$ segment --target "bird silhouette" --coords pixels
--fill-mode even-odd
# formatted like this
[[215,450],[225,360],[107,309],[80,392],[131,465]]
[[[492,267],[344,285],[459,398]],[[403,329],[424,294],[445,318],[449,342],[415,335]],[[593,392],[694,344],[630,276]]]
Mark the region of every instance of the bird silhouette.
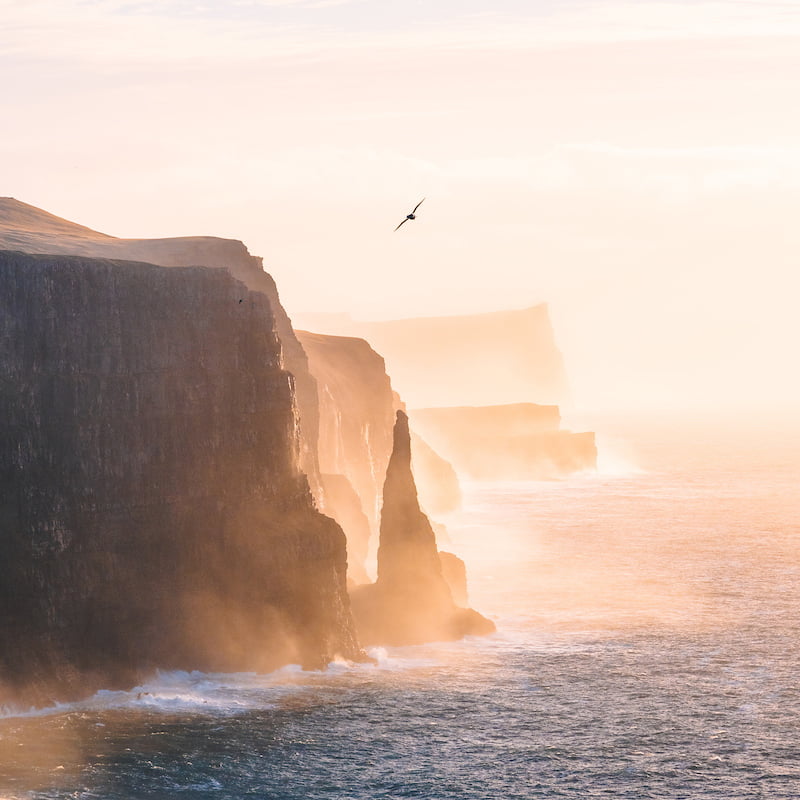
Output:
[[397,231],[403,224],[409,220],[413,220],[416,218],[415,213],[424,200],[424,197],[414,208],[411,213],[407,215],[405,219],[403,219],[393,231]]

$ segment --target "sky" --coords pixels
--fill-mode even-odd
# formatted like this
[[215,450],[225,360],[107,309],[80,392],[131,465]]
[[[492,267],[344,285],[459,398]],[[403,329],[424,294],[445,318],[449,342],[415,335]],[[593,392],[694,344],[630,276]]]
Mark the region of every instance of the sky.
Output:
[[[0,67],[3,76],[0,193],[121,238],[211,234],[243,240],[275,278],[287,311],[348,311],[358,318],[377,319],[490,311],[548,302],[578,409],[696,409],[767,414],[800,410],[798,370],[800,267],[800,3],[796,0],[493,0],[392,0],[231,0],[227,2],[104,0],[0,0]],[[417,220],[392,231],[423,196]]]

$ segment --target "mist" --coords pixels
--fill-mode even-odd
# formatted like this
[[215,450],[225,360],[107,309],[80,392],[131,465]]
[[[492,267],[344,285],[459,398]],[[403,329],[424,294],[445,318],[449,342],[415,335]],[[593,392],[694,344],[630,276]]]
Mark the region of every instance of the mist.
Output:
[[[787,364],[800,331],[791,303],[799,287],[793,256],[800,244],[794,218],[800,191],[800,125],[792,103],[798,74],[797,15],[784,4],[664,3],[644,7],[614,1],[569,5],[506,3],[477,19],[471,6],[437,5],[412,21],[382,1],[362,4],[363,17],[346,3],[315,9],[305,4],[244,4],[229,13],[196,8],[189,25],[182,2],[162,3],[157,11],[86,3],[72,15],[44,0],[11,9],[2,64],[10,77],[6,134],[0,155],[7,194],[120,237],[212,234],[240,239],[265,260],[289,312],[346,311],[361,319],[393,319],[518,309],[548,301],[578,408],[785,408],[798,405],[800,385]],[[392,234],[397,221],[424,195],[418,219]],[[51,119],[70,119],[53,142]]]
[[[160,0],[0,0],[0,61],[4,82],[0,175],[0,215],[1,260],[15,270],[2,292],[2,432],[4,569],[1,666],[30,691],[1,676],[0,797],[136,797],[436,797],[445,800],[546,796],[781,797],[800,776],[799,622],[800,336],[797,209],[800,205],[800,8],[783,0],[560,0],[443,0],[401,5],[384,0]],[[381,489],[394,459],[395,505],[383,527]],[[394,571],[379,540],[381,527],[399,542]],[[53,653],[40,683],[35,668],[42,643]],[[403,409],[402,447],[387,425]],[[34,261],[47,261],[47,274],[33,282]],[[395,228],[422,197],[416,219]],[[64,359],[71,347],[92,357]]]

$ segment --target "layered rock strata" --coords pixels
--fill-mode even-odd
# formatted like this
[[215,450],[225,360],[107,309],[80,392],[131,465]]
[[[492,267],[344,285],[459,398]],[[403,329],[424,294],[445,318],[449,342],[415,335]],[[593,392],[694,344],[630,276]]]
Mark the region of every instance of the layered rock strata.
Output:
[[140,263],[2,252],[0,256],[0,703],[12,696],[35,702],[73,697],[100,687],[130,685],[150,669],[266,670],[291,661],[317,666],[337,655],[359,657],[346,588],[345,538],[338,524],[315,510],[300,460],[300,445],[292,376],[283,369],[273,305],[265,295],[253,292],[222,269],[164,268]]
[[473,610],[457,608],[444,577],[433,530],[427,517],[420,509],[411,468],[411,449],[407,415],[398,410],[393,437],[393,448],[384,483],[378,556],[378,578],[374,584],[359,587],[351,593],[354,614],[360,638],[364,644],[406,645],[431,641],[457,639],[469,634],[482,635],[495,631],[494,624]]

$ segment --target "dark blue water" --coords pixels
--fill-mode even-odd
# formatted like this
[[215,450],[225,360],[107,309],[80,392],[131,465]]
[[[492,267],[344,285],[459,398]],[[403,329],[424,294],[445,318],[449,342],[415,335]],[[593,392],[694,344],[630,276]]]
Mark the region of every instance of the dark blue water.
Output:
[[378,665],[336,665],[318,674],[290,668],[268,676],[167,673],[131,693],[101,693],[83,704],[0,719],[0,798],[477,798],[800,798],[800,441],[782,436],[731,437],[729,433],[678,436],[654,434],[615,464],[610,444],[600,474],[555,483],[470,486],[467,507],[446,520],[453,542],[442,545],[468,560],[472,604],[498,621],[498,635],[484,640],[377,651]]

